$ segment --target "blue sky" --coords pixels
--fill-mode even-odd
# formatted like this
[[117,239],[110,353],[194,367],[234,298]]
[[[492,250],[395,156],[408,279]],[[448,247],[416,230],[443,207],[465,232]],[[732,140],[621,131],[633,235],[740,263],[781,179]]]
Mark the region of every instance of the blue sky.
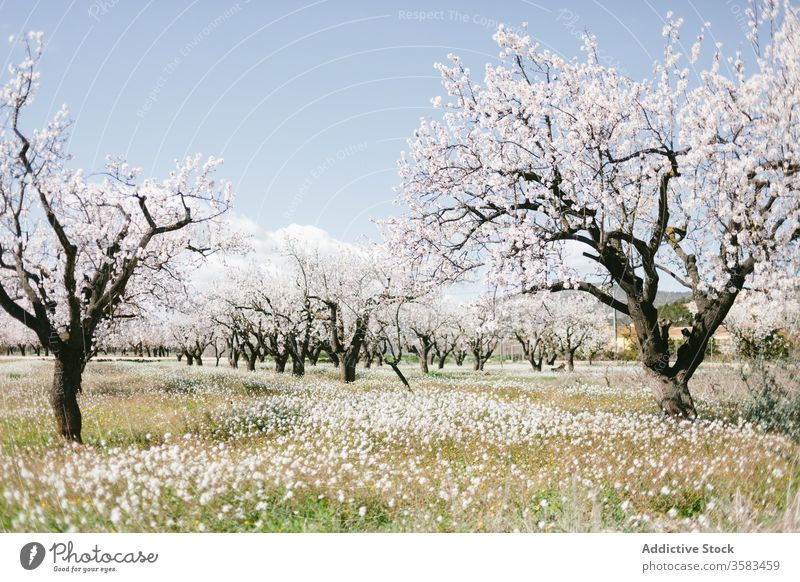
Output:
[[[225,157],[224,175],[237,186],[237,213],[270,231],[295,223],[318,227],[347,242],[378,234],[370,219],[391,214],[396,160],[421,116],[431,115],[430,98],[443,93],[432,63],[445,60],[449,52],[459,53],[476,74],[499,52],[490,37],[500,21],[515,26],[528,21],[531,34],[544,45],[569,57],[579,53],[581,32],[586,28],[598,36],[602,57],[634,78],[646,76],[662,48],[661,28],[668,9],[685,18],[686,53],[702,21],[713,22],[706,40],[722,42],[729,51],[745,48],[745,1],[539,2],[516,0],[485,2],[393,2],[340,0],[251,2],[93,0],[54,1],[0,0],[0,32],[3,38],[29,30],[45,31],[47,48],[42,65],[42,90],[27,122],[37,125],[66,102],[75,121],[71,144],[76,164],[90,171],[101,169],[106,154],[122,154],[150,175],[164,175],[174,159],[196,151]],[[9,55],[7,47],[0,52],[4,67]]]

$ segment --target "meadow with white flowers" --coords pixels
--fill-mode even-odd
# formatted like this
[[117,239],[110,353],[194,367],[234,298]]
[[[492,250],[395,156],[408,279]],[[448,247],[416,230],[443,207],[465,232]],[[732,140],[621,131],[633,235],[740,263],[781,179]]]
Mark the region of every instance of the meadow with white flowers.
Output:
[[413,389],[405,389],[386,366],[364,370],[354,384],[341,384],[333,367],[323,364],[310,368],[303,379],[259,367],[255,372],[219,367],[187,367],[170,360],[89,362],[80,403],[84,411],[84,445],[67,445],[54,433],[46,399],[52,364],[39,358],[0,358],[0,444],[0,530],[5,531],[155,531],[162,532],[315,531],[532,532],[585,531],[797,531],[800,527],[800,445],[789,438],[743,421],[736,411],[742,388],[734,365],[706,364],[698,371],[697,405],[702,417],[694,422],[666,419],[654,406],[637,365],[578,365],[574,374],[532,373],[528,365],[488,363],[483,373],[450,366],[424,376],[407,363],[404,369]]

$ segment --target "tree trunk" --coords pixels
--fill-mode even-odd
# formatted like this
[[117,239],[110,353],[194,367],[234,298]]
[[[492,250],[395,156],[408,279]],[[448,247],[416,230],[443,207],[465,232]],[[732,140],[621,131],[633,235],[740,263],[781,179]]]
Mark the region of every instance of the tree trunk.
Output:
[[484,365],[487,357],[479,351],[473,351],[473,356],[474,360],[473,365],[473,370],[477,371],[481,371],[484,369]]
[[203,366],[203,362],[202,357],[200,354],[196,354],[198,355],[195,355],[195,361],[197,366]]
[[442,369],[444,368],[447,356],[445,355],[444,355],[439,357],[438,362],[437,368],[441,370]]
[[274,356],[275,362],[275,371],[279,373],[284,373],[285,371],[286,365],[288,358],[287,354],[282,356]]
[[389,365],[399,378],[405,387],[411,390],[411,388],[406,378],[402,372],[398,367],[397,362],[389,361]]
[[664,414],[668,416],[691,419],[695,419],[697,415],[694,403],[688,388],[688,381],[684,381],[677,377],[671,377],[653,372],[652,390]]
[[341,358],[339,369],[341,382],[350,383],[356,381],[356,365],[357,359],[353,358]]
[[304,376],[305,371],[305,367],[304,358],[296,357],[292,356],[292,375],[300,377],[300,376]]
[[336,353],[332,351],[327,351],[328,355],[335,368],[339,368],[340,366],[340,361],[339,357]]
[[568,372],[574,372],[574,358],[575,352],[571,350],[566,350],[566,366]]
[[186,353],[188,354],[185,354],[186,358],[186,362],[188,366],[192,366],[194,363],[194,357],[190,354]]
[[425,374],[429,373],[428,360],[429,355],[428,352],[428,347],[425,342],[421,342],[418,357],[419,355],[419,359],[420,369],[421,373]]
[[[723,293],[721,298],[696,314],[693,322],[693,326],[688,338],[678,349],[675,363],[670,367],[669,329],[672,323],[667,319],[656,320],[653,305],[641,305],[629,300],[629,310],[638,317],[633,318],[640,346],[640,358],[645,367],[652,375],[652,390],[659,405],[666,416],[695,420],[698,414],[688,388],[688,381],[702,361],[708,340],[722,321],[736,296]],[[649,325],[647,321],[657,321]]]
[[81,380],[83,364],[82,353],[63,349],[55,357],[55,364],[53,381],[50,394],[50,403],[55,416],[57,432],[60,436],[69,441],[82,443],[81,435],[82,421],[81,414],[77,399],[77,395],[81,388]]
[[252,356],[246,357],[247,365],[247,370],[253,372],[251,371],[255,371],[256,367],[257,356],[256,352],[251,355]]

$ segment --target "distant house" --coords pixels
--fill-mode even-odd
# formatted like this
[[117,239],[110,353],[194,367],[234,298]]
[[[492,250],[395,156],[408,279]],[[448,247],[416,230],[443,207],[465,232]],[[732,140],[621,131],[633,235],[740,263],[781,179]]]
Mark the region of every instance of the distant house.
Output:
[[[734,346],[734,340],[730,332],[724,325],[720,325],[713,335],[713,340],[715,344],[714,348],[724,352]],[[683,342],[686,335],[691,332],[692,326],[671,326],[669,333],[669,338],[678,342]]]
[[[714,348],[724,352],[732,350],[735,342],[728,329],[724,325],[720,325],[712,337],[715,344]],[[631,348],[636,339],[635,329],[632,324],[628,326],[619,326],[617,336],[617,350],[622,351]],[[685,339],[686,335],[691,332],[692,327],[683,325],[672,325],[669,331],[669,339],[673,340],[677,343],[682,343]],[[613,349],[613,340],[610,345]]]

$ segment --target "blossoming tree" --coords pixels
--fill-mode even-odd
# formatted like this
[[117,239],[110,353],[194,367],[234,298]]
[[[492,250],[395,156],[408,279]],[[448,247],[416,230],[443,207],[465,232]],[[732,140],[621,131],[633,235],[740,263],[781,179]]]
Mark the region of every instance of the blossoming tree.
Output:
[[609,332],[608,317],[597,300],[590,295],[571,292],[562,297],[551,296],[549,301],[543,305],[543,310],[547,313],[545,317],[552,336],[558,344],[558,349],[564,358],[567,371],[574,372],[574,364],[575,354],[580,350],[590,353],[596,351],[598,346],[609,345],[611,340]]
[[739,344],[739,349],[748,355],[760,353],[769,353],[772,348],[779,347],[782,343],[781,334],[796,341],[800,336],[800,295],[782,293],[776,296],[756,291],[749,291],[741,294],[725,319],[725,326]]
[[20,355],[25,356],[28,347],[34,347],[39,345],[39,341],[35,334],[29,328],[13,318],[3,313],[0,313],[0,349],[4,351],[8,355],[12,355],[15,349],[19,350]]
[[420,372],[426,375],[429,371],[429,360],[438,350],[440,358],[446,357],[448,348],[446,334],[444,329],[447,314],[440,298],[433,296],[416,299],[412,309],[407,310],[405,316],[411,349],[419,358]]
[[[654,67],[652,79],[636,81],[601,63],[593,36],[585,37],[583,59],[567,60],[537,45],[527,33],[500,27],[494,37],[501,50],[501,65],[488,65],[481,85],[455,55],[450,66],[438,65],[450,102],[433,101],[445,109],[442,121],[422,121],[399,164],[401,180],[399,201],[409,209],[404,216],[387,222],[388,237],[442,281],[485,267],[495,282],[522,291],[577,289],[584,291],[632,318],[641,349],[641,362],[651,374],[655,396],[665,414],[691,419],[697,413],[687,384],[702,360],[707,343],[745,285],[781,286],[796,279],[800,239],[800,51],[798,18],[793,7],[769,1],[752,19],[751,38],[756,54],[748,69],[739,53],[724,66],[719,47],[696,84],[690,86],[689,68],[677,48],[680,22],[669,17],[663,32],[666,39],[663,58]],[[698,309],[686,341],[673,355],[668,342],[669,321],[659,320],[654,300],[665,275],[691,291]],[[700,55],[702,31],[687,60],[694,65]],[[758,38],[768,29],[770,42]]]
[[547,350],[556,341],[550,316],[550,312],[544,308],[545,293],[519,295],[509,299],[503,308],[503,327],[521,346],[525,359],[530,363],[534,371],[541,372],[543,359]]
[[173,344],[173,338],[164,312],[157,310],[141,311],[136,317],[107,320],[102,328],[95,331],[95,345],[98,353],[119,352],[125,355],[129,352],[140,357],[165,357],[169,349]]
[[482,371],[485,365],[499,344],[503,330],[501,329],[502,319],[502,310],[493,296],[484,296],[464,305],[463,322],[463,335],[465,344],[473,358],[473,370]]
[[55,356],[55,373],[49,397],[60,436],[81,443],[81,414],[77,397],[85,364],[93,352],[96,331],[105,320],[135,304],[144,295],[167,288],[170,282],[185,279],[185,268],[217,247],[220,217],[229,207],[233,193],[229,184],[214,180],[214,173],[222,161],[211,157],[204,163],[198,155],[178,164],[165,180],[140,179],[141,172],[120,160],[110,160],[103,176],[95,180],[68,166],[69,156],[65,150],[70,122],[66,108],[62,108],[42,130],[32,130],[23,123],[23,115],[33,99],[40,81],[37,68],[42,52],[42,33],[31,33],[17,45],[24,54],[20,63],[9,68],[9,78],[0,91],[2,122],[0,137],[0,306],[11,316],[31,329],[43,345],[48,345]]
[[294,242],[287,250],[297,272],[302,273],[307,283],[306,299],[319,320],[324,322],[330,354],[339,367],[341,382],[354,382],[356,377],[356,366],[360,358],[373,312],[379,305],[384,292],[384,287],[370,253],[359,249],[341,248],[332,253],[324,253],[320,248],[310,248]]
[[405,322],[406,317],[410,304],[400,299],[392,301],[383,301],[373,313],[366,338],[379,347],[382,359],[395,373],[405,387],[411,390],[409,383],[399,366],[402,361],[403,352],[408,340],[409,331]]
[[213,345],[220,335],[219,325],[215,325],[214,316],[208,296],[201,295],[185,303],[180,310],[172,313],[172,321],[168,323],[171,335],[171,342],[175,347],[176,352],[185,358],[186,365],[204,366],[203,356],[207,349]]
[[267,348],[278,363],[287,356],[292,360],[292,375],[301,376],[305,375],[305,361],[321,342],[325,331],[309,296],[309,281],[302,262],[297,262],[296,272],[286,275],[277,274],[277,269],[262,268],[260,272],[254,274],[242,284],[246,291],[240,308],[246,311],[251,311],[263,318],[268,337]]

